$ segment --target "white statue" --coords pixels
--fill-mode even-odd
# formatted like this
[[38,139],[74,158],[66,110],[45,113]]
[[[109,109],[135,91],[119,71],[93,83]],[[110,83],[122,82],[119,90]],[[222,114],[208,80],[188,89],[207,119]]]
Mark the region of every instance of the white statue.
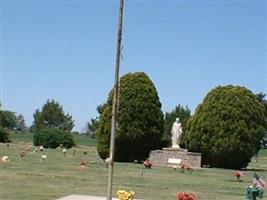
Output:
[[173,124],[171,132],[172,134],[172,148],[180,148],[180,146],[179,146],[182,133],[183,132],[182,129],[181,123],[179,122],[179,118],[176,118],[176,120]]

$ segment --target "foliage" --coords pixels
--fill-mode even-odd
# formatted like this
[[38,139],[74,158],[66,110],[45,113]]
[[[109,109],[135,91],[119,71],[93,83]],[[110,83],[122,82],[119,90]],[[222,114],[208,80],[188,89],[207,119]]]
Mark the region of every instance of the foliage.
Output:
[[27,129],[25,122],[24,117],[20,114],[17,116],[15,112],[10,111],[6,110],[0,110],[0,126],[1,126],[9,130],[10,131],[14,130],[17,131],[26,131]]
[[41,112],[38,108],[34,114],[34,121],[33,126],[34,124],[34,130],[39,130],[45,128],[55,128],[71,132],[74,126],[74,121],[72,120],[72,116],[68,114],[65,114],[63,108],[59,103],[54,100],[48,100],[43,106]]
[[87,135],[88,135],[92,138],[95,138],[96,132],[97,129],[99,125],[99,122],[100,114],[101,116],[105,107],[105,103],[102,104],[97,107],[97,109],[99,116],[95,117],[97,118],[92,118],[87,124],[86,136]]
[[1,127],[0,128],[0,142],[2,143],[11,142],[11,140],[9,138],[9,132],[5,129]]
[[0,110],[0,126],[4,128],[7,128],[9,130],[14,130],[16,128],[17,122],[17,118],[14,112],[6,110]]
[[[266,124],[265,128],[267,131],[267,100],[265,99],[266,95],[267,94],[265,94],[261,92],[262,93],[256,94],[256,96],[260,102],[264,105],[265,113],[264,111],[265,115],[265,123],[266,121],[265,126]],[[266,135],[265,135],[267,138],[267,132],[266,130]]]
[[46,148],[56,148],[60,146],[62,144],[64,147],[69,148],[75,145],[74,143],[74,139],[72,135],[70,133],[63,130],[58,129],[54,128],[50,128],[48,129],[42,129],[34,133],[34,145],[38,146],[41,145],[45,147]]
[[[158,148],[161,144],[160,144],[163,132],[163,115],[161,109],[161,104],[155,87],[153,83],[145,73],[139,72],[135,73],[130,73],[123,76],[120,81],[120,95],[119,100],[118,121],[115,141],[115,160],[120,161],[126,161],[143,160],[148,157],[150,150]],[[113,97],[113,89],[109,95],[107,102],[99,119],[99,126],[97,130],[97,146],[98,152],[101,158],[107,158],[109,154],[110,133],[111,127],[112,105]]]
[[16,122],[17,131],[25,132],[27,129],[23,115],[19,114],[17,117]]
[[163,146],[170,146],[171,144],[171,131],[173,123],[178,116],[182,125],[183,131],[180,147],[185,147],[184,141],[184,137],[186,134],[186,126],[187,122],[190,117],[190,109],[186,106],[187,107],[182,107],[180,104],[174,108],[170,113],[166,112],[165,114],[164,123],[164,133],[163,140],[165,145]]
[[97,127],[99,121],[97,119],[93,118],[87,123],[87,128],[86,135],[91,136],[89,137],[95,138],[96,131]]
[[215,167],[232,168],[239,168],[246,167],[249,162],[251,157],[260,149],[260,140],[264,133],[265,120],[264,113],[264,106],[262,105],[251,91],[243,87],[229,85],[223,87],[219,86],[209,92],[202,103],[197,108],[193,117],[189,119],[186,140],[189,150],[202,153],[202,164]]
[[14,130],[16,127],[16,116],[14,112],[6,110],[1,110],[1,102],[0,105],[0,142],[4,142],[3,143],[7,142],[11,142],[10,137],[9,139],[10,133],[10,131]]

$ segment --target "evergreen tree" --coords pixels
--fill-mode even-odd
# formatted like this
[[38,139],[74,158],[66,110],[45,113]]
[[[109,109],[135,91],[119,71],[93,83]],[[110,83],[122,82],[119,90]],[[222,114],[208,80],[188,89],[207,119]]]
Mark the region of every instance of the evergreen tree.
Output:
[[17,125],[17,129],[18,131],[22,131],[22,132],[27,130],[27,129],[23,115],[19,114],[17,117],[17,121],[16,119],[17,123],[17,124],[16,127]]
[[264,134],[265,121],[264,110],[264,106],[251,91],[243,87],[229,85],[223,87],[219,86],[209,92],[202,103],[197,108],[193,117],[189,119],[188,123],[186,139],[189,150],[202,153],[202,164],[209,165],[214,167],[233,168],[239,168],[246,167],[252,156],[260,149],[260,140]]
[[15,129],[17,124],[17,118],[15,113],[11,111],[5,110],[0,110],[0,126],[9,130],[10,130],[10,131]]
[[97,118],[92,118],[87,124],[86,131],[86,135],[91,136],[89,137],[95,138],[96,132],[97,129],[99,125],[99,122],[100,114],[101,116],[105,107],[105,104],[102,104],[98,106],[97,109],[99,116],[95,117]]
[[4,110],[1,109],[1,101],[0,104],[0,142],[6,143],[4,142],[9,142],[11,141],[9,137],[10,133],[10,131],[14,129],[16,126],[16,118],[15,113],[10,111]]
[[34,114],[34,120],[33,127],[34,125],[34,130],[39,130],[45,128],[55,128],[71,132],[74,126],[74,121],[72,120],[72,116],[68,114],[65,114],[63,108],[59,103],[54,100],[48,100],[43,106],[41,112],[38,108]]
[[[266,95],[267,94],[265,94],[261,92],[262,93],[256,94],[256,96],[260,102],[264,105],[265,113],[264,111],[265,115],[265,120],[266,124],[265,122],[266,127],[265,125],[265,129],[267,132],[267,100],[265,99]],[[266,135],[267,137],[267,133],[266,131]]]
[[[157,148],[160,144],[163,132],[163,114],[161,110],[161,104],[155,87],[153,83],[145,73],[139,72],[135,73],[129,73],[120,78],[120,95],[119,99],[118,122],[115,140],[115,161],[126,161],[143,160],[148,157],[150,150]],[[97,129],[97,147],[100,157],[104,159],[109,156],[110,133],[111,129],[112,104],[113,98],[113,89],[109,95],[107,102],[99,119],[99,125]]]

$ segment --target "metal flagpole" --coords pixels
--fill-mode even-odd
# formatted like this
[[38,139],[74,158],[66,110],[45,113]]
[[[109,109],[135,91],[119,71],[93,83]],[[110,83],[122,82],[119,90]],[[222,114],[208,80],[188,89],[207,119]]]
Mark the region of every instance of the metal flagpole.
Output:
[[117,36],[117,47],[116,56],[115,77],[115,81],[113,97],[112,116],[111,128],[110,147],[110,155],[108,160],[109,170],[108,179],[108,183],[107,200],[112,200],[112,186],[113,178],[114,158],[115,137],[117,122],[117,118],[119,103],[118,105],[119,91],[119,71],[121,55],[122,41],[122,28],[123,24],[124,8],[124,0],[120,0],[119,15],[118,31]]

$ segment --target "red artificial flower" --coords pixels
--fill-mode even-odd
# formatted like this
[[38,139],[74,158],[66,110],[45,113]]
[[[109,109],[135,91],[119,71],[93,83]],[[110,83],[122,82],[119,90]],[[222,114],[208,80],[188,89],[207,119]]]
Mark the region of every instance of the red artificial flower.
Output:
[[146,159],[143,163],[146,168],[151,168],[152,166],[152,162],[150,160]]
[[184,170],[193,171],[194,171],[193,166],[191,164],[187,163],[182,163],[181,167],[182,173]]
[[196,200],[196,198],[194,194],[185,192],[181,192],[177,194],[177,200]]
[[244,172],[239,171],[235,171],[234,174],[234,176],[238,179],[236,180],[240,181],[240,177],[243,176],[244,176]]

